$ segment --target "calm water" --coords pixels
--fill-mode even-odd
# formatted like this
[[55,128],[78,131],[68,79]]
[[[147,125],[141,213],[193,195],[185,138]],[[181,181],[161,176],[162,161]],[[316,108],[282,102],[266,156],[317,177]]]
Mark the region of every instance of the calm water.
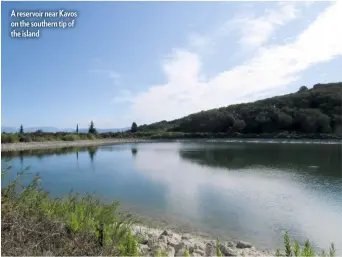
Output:
[[339,253],[342,248],[342,189],[341,144],[283,144],[215,142],[190,142],[151,143],[130,144],[87,148],[76,152],[71,150],[58,150],[54,152],[2,153],[3,157],[7,155],[13,156],[10,162],[14,171],[29,166],[32,172],[39,172],[43,180],[43,186],[55,196],[67,195],[71,189],[80,193],[93,192],[105,200],[120,200],[124,207],[146,219],[178,229],[218,236],[223,239],[241,239],[263,248],[274,248],[282,245],[284,231],[288,231],[302,242],[307,237],[318,247],[328,248],[330,242],[334,241]]

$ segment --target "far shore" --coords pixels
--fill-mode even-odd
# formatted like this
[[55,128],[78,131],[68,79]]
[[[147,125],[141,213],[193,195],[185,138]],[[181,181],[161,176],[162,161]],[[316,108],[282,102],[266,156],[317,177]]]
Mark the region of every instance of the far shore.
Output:
[[44,149],[66,148],[71,147],[81,147],[94,146],[109,145],[127,143],[137,143],[149,141],[153,141],[154,140],[134,139],[100,139],[96,140],[88,140],[66,141],[55,141],[33,142],[29,142],[11,143],[1,144],[1,152],[18,151]]
[[139,139],[140,138],[118,138],[114,139],[103,139],[87,140],[65,141],[55,141],[33,142],[5,143],[1,143],[1,152],[20,151],[31,150],[48,149],[52,149],[74,147],[83,147],[94,146],[109,145],[131,143],[163,142],[182,141],[187,141],[191,140],[198,141],[207,140],[213,142],[235,142],[258,143],[302,143],[325,144],[342,144],[342,140],[322,139],[294,138],[281,139],[279,138],[186,138],[182,139],[172,138]]

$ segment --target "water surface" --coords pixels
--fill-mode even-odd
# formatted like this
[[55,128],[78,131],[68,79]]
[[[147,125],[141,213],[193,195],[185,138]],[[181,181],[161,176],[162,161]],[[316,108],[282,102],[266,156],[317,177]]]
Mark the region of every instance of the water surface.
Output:
[[124,207],[145,218],[173,228],[215,236],[225,239],[242,239],[262,248],[273,249],[282,245],[284,232],[288,231],[301,242],[308,237],[316,247],[327,248],[333,240],[338,250],[342,248],[342,203],[341,144],[300,144],[228,142],[192,141],[179,142],[127,144],[79,149],[13,153],[1,153],[11,157],[10,163],[15,171],[30,166],[31,172],[38,172],[43,180],[43,186],[55,196],[67,195],[71,189],[79,193],[93,192],[105,200],[120,200]]

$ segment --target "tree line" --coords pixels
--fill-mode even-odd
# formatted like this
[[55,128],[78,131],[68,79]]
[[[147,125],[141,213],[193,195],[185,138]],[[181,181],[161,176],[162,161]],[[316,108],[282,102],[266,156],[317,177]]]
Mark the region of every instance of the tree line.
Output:
[[138,126],[138,131],[142,132],[153,131],[181,132],[188,133],[231,133],[236,132],[246,134],[279,133],[281,132],[312,133],[331,133],[342,134],[342,118],[341,114],[342,98],[342,82],[337,83],[319,84],[314,85],[312,89],[303,86],[295,93],[270,98],[250,103],[237,104],[192,114],[177,120],[169,121],[163,121],[147,125]]

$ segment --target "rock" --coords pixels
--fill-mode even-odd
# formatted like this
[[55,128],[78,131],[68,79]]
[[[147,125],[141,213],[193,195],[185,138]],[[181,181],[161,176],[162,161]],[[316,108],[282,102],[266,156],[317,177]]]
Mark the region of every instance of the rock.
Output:
[[252,246],[250,243],[242,241],[238,241],[236,247],[239,248],[251,248]]
[[147,234],[141,232],[137,232],[135,235],[139,243],[143,244],[147,244],[149,239],[149,238]]
[[194,246],[194,251],[197,250],[205,251],[205,244],[202,242],[195,242],[193,246]]
[[236,247],[236,243],[229,241],[231,242],[227,242],[226,245],[231,248],[235,248]]
[[166,244],[168,243],[168,237],[164,235],[161,235],[160,237],[159,235],[158,242],[162,242]]
[[170,230],[164,230],[161,235],[161,236],[164,235],[162,236],[172,237],[174,233]]
[[179,256],[184,257],[185,250],[186,251],[188,250],[184,248],[179,248],[176,252],[175,256],[177,257],[181,257]]
[[194,252],[191,253],[191,256],[205,256],[205,252],[199,249],[195,249]]
[[191,238],[192,237],[188,234],[185,234],[181,236],[181,239],[184,240],[190,240]]
[[194,250],[194,246],[193,246],[192,242],[191,242],[187,240],[186,241],[182,241],[177,245],[175,247],[176,252],[178,252],[180,248],[181,249],[186,249],[190,252],[192,252]]
[[149,251],[149,247],[147,245],[143,244],[139,244],[138,248],[140,255],[147,255]]
[[162,252],[166,250],[167,249],[167,245],[165,243],[161,242],[158,242],[154,244],[151,248],[153,253],[157,251]]
[[167,244],[173,247],[176,247],[180,242],[180,238],[175,235],[176,236],[171,237],[167,237]]
[[167,252],[169,257],[174,257],[175,255],[175,251],[174,247],[168,246],[167,245],[166,252]]
[[214,256],[218,255],[216,253],[216,247],[215,243],[211,242],[208,242],[206,245],[205,252],[206,256]]
[[153,246],[158,242],[158,237],[156,236],[151,236],[148,240],[147,244],[151,249],[152,247]]
[[225,256],[234,256],[236,255],[236,251],[235,251],[227,246],[223,244],[220,244],[220,249],[221,253]]

